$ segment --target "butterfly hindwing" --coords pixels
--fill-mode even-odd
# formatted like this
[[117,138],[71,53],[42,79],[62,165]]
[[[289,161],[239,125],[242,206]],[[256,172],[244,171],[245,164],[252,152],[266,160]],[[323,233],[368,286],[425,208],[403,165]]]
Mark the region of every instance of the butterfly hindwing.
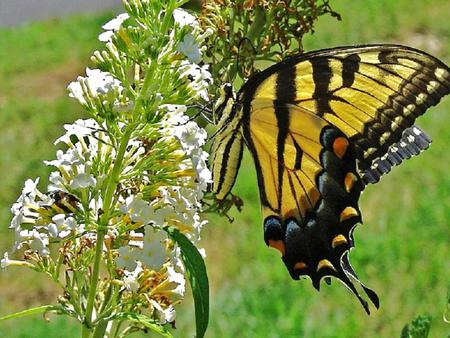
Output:
[[[358,199],[363,185],[357,173],[354,153],[346,135],[317,115],[293,104],[273,102],[272,106],[253,110],[249,120],[246,139],[255,161],[260,188],[260,194],[264,220],[264,237],[266,244],[279,250],[292,278],[297,279],[303,276],[310,276],[314,286],[319,290],[321,278],[325,276],[335,276],[345,283],[358,297],[367,310],[367,304],[359,295],[341,261],[341,256],[352,247],[353,239],[351,233],[356,223],[362,221],[358,206]],[[374,296],[373,301],[378,305],[378,300]]]

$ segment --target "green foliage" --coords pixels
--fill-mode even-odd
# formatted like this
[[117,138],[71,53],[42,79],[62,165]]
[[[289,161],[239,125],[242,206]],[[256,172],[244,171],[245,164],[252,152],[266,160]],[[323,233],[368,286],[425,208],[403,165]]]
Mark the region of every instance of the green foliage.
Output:
[[195,305],[196,337],[202,338],[205,334],[208,325],[209,317],[209,286],[207,272],[203,258],[196,247],[192,243],[190,240],[177,230],[169,228],[167,230],[171,238],[180,246],[182,259],[190,282]]
[[213,29],[215,34],[210,37],[208,49],[206,53],[210,60],[213,78],[225,82],[233,83],[236,78],[238,83],[252,75],[255,71],[255,61],[279,61],[285,56],[302,50],[302,39],[304,35],[314,30],[314,25],[320,16],[328,14],[339,19],[339,15],[330,8],[329,0],[315,0],[311,1],[301,0],[288,1],[282,0],[249,1],[241,0],[205,0],[200,18],[203,28]]
[[411,323],[407,324],[403,329],[401,334],[401,338],[426,338],[428,337],[431,325],[431,317],[429,316],[418,316],[418,317],[414,319]]
[[0,321],[8,320],[11,319],[15,318],[19,318],[36,314],[49,312],[52,311],[57,311],[61,308],[60,307],[51,305],[44,305],[46,306],[41,306],[33,308],[29,308],[29,309],[12,314],[0,317]]
[[[142,326],[158,334],[158,336],[167,338],[171,338],[173,337],[167,329],[162,326],[155,320],[145,315],[133,313],[124,312],[120,312],[113,315],[104,319],[108,321],[113,320],[125,320],[131,323]],[[132,329],[130,332],[134,331]]]

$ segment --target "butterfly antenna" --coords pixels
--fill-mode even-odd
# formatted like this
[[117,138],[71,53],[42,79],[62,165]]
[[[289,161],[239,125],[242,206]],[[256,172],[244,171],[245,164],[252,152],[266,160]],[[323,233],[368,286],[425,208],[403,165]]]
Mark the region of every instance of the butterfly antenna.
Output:
[[196,119],[200,116],[202,116],[208,123],[213,124],[212,118],[211,117],[213,116],[213,112],[209,107],[208,109],[208,104],[203,105],[199,105],[193,104],[195,105],[189,105],[188,108],[195,108],[200,110],[187,121],[192,121]]
[[206,143],[211,141],[219,132],[219,130],[217,130],[210,136],[208,136],[207,140],[206,138]]

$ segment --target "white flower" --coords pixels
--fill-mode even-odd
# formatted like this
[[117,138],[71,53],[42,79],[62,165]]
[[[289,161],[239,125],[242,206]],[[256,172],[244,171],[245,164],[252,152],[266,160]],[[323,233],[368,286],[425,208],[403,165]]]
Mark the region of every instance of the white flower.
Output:
[[122,89],[121,82],[113,77],[110,73],[102,71],[98,69],[92,69],[86,68],[86,73],[87,77],[86,79],[87,87],[89,88],[90,92],[94,97],[98,95],[105,95],[111,92],[117,91],[121,93]]
[[130,219],[134,222],[141,222],[145,224],[151,222],[154,214],[153,208],[147,202],[142,199],[142,195],[138,194],[139,195],[131,195],[126,198],[126,206],[121,207],[123,213],[129,214]]
[[198,148],[205,143],[206,137],[207,139],[207,134],[205,130],[199,127],[195,121],[191,121],[184,124],[177,126],[173,126],[173,134],[180,142],[183,148],[187,154],[191,154],[194,150]]
[[167,111],[165,118],[162,123],[162,127],[169,137],[173,135],[173,127],[179,125],[187,123],[189,121],[189,117],[184,114],[188,108],[184,105],[180,105],[164,104],[159,107],[159,110]]
[[66,225],[70,230],[74,230],[81,229],[82,232],[82,230],[77,223],[73,217],[67,217],[66,220]]
[[118,249],[119,256],[115,259],[116,264],[118,268],[127,269],[125,270],[131,271],[135,270],[137,266],[137,261],[139,258],[138,256],[139,252],[138,250],[129,246],[123,246]]
[[178,8],[173,11],[173,16],[176,24],[177,23],[180,27],[189,26],[194,27],[198,27],[198,22],[196,18],[185,10],[181,8]]
[[74,177],[71,184],[71,188],[74,189],[84,189],[90,187],[95,187],[96,183],[96,179],[91,175],[83,173],[80,173]]
[[172,197],[172,195],[171,190],[172,192],[174,187],[170,187],[162,186],[158,188],[158,191],[164,204],[175,205],[177,204],[177,202],[176,198]]
[[1,268],[5,268],[9,266],[11,261],[10,259],[9,261],[8,253],[6,252],[4,253],[4,257],[0,262],[0,266]]
[[193,150],[191,156],[192,164],[196,171],[197,175],[197,186],[199,194],[200,194],[198,198],[201,199],[203,195],[201,193],[202,191],[206,191],[209,183],[212,182],[212,174],[208,166],[207,161],[209,154],[200,148]]
[[176,317],[176,313],[174,308],[172,304],[170,305],[165,309],[163,309],[161,305],[157,302],[151,298],[150,302],[157,313],[159,318],[159,323],[164,324],[169,323],[174,321]]
[[141,249],[143,248],[143,240],[144,234],[141,232],[137,232],[132,230],[131,232],[130,230],[130,239],[128,243],[128,245],[133,247],[137,247]]
[[181,78],[185,78],[188,82],[188,88],[192,91],[191,95],[195,98],[201,98],[206,101],[209,101],[208,92],[208,88],[212,81],[212,76],[208,70],[209,66],[207,65],[201,66],[201,67],[195,64],[192,64],[187,61],[182,61],[179,69]]
[[57,158],[56,160],[48,161],[44,161],[45,164],[49,166],[53,166],[57,167],[62,166],[82,165],[85,160],[84,159],[83,155],[76,149],[68,149],[66,153],[65,153],[61,150],[57,150],[56,156]]
[[54,202],[52,198],[40,192],[37,188],[37,186],[39,179],[33,181],[29,179],[26,182],[21,194],[15,203],[12,205],[11,210],[13,217],[9,228],[13,228],[17,230],[21,230],[20,226],[25,223],[30,224],[35,224],[41,217],[38,210],[49,206]]
[[66,129],[66,133],[55,141],[54,144],[58,144],[60,142],[64,142],[70,146],[72,143],[70,140],[70,136],[75,135],[79,139],[85,136],[91,136],[95,131],[99,130],[99,126],[97,122],[93,119],[78,119],[72,124],[65,124],[63,129]]
[[78,225],[73,217],[66,218],[66,214],[58,214],[52,217],[53,223],[48,224],[48,231],[51,237],[56,238],[56,237],[63,238],[67,237],[71,232],[77,229]]
[[49,243],[48,236],[44,234],[40,234],[40,236],[37,236],[33,238],[29,244],[31,250],[32,250],[38,253],[43,257],[45,257],[49,256],[50,252],[48,245]]
[[21,212],[16,212],[15,215],[14,215],[9,227],[11,229],[20,229],[21,224],[26,223],[27,223],[23,213],[20,211]]
[[139,288],[139,284],[138,279],[139,275],[141,274],[143,270],[140,263],[138,263],[136,268],[132,272],[125,270],[123,279],[124,285],[126,289],[132,292],[136,292]]
[[[160,109],[164,109],[168,111],[171,117],[172,116],[181,116],[188,117],[184,115],[184,112],[186,112],[187,108],[185,105],[175,104],[164,104],[160,106]],[[185,122],[179,121],[175,121],[178,122],[183,123]]]
[[197,41],[200,43],[204,41],[205,39],[214,34],[214,30],[211,28],[207,28],[203,33],[197,36]]
[[48,190],[49,192],[54,191],[65,191],[64,182],[64,181],[59,171],[55,171],[50,173],[49,180]]
[[169,266],[167,268],[168,278],[167,278],[169,283],[171,283],[166,287],[171,287],[172,289],[172,293],[177,295],[181,297],[183,297],[185,293],[185,288],[186,282],[183,274],[176,271],[173,267]]
[[125,204],[120,207],[121,211],[125,214],[128,214],[130,218],[133,222],[141,222],[144,224],[154,223],[153,224],[161,227],[165,225],[167,215],[170,214],[170,210],[166,210],[164,207],[156,209],[146,201],[143,201],[141,193],[137,195],[132,195],[126,198]]
[[34,181],[30,180],[32,179],[27,179],[25,183],[24,187],[21,194],[30,196],[30,198],[34,198],[36,196],[37,186],[38,182],[39,184],[39,178],[38,178]]
[[200,63],[202,60],[202,55],[197,42],[195,38],[191,33],[187,33],[182,41],[178,44],[177,49],[178,52],[185,55],[188,59],[191,62],[196,63]]
[[67,88],[69,92],[69,97],[74,98],[79,101],[82,105],[86,105],[87,104],[86,100],[84,96],[84,92],[80,82],[71,82],[68,86]]
[[12,251],[17,251],[26,244],[32,250],[39,254],[43,257],[47,257],[50,252],[48,246],[49,242],[47,234],[41,233],[35,229],[29,230],[24,230],[16,229],[16,241]]
[[123,14],[120,14],[115,18],[111,20],[102,26],[102,28],[106,30],[106,31],[100,34],[98,38],[100,41],[105,42],[111,41],[112,35],[113,37],[114,32],[120,29],[124,21],[128,19],[130,14],[126,13],[121,13]]
[[115,99],[115,94],[121,94],[123,88],[120,81],[113,77],[110,73],[102,71],[98,69],[92,69],[86,68],[86,73],[87,77],[78,76],[77,81],[70,83],[68,87],[70,97],[77,99],[81,104],[85,105],[87,104],[85,96],[87,94],[94,98],[107,98],[107,95],[111,95],[111,99]]
[[13,260],[9,259],[8,253],[6,252],[4,253],[4,257],[0,262],[0,268],[2,268],[3,269],[8,267],[9,266],[18,266],[33,267],[33,264],[30,263],[25,261]]
[[147,226],[145,232],[143,250],[140,259],[146,266],[155,270],[159,270],[166,261],[167,259],[167,255],[165,243],[167,239],[167,235],[163,230],[156,231],[151,227]]

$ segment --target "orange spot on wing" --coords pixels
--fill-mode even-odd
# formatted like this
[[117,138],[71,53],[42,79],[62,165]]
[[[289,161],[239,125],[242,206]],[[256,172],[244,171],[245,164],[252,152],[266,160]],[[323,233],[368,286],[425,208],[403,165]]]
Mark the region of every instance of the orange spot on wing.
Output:
[[350,192],[353,187],[354,183],[357,181],[357,177],[352,173],[350,172],[346,174],[344,181],[345,188],[347,192]]
[[281,240],[269,240],[269,246],[273,248],[278,250],[284,257],[285,251],[285,245],[283,241]]
[[317,271],[324,268],[329,268],[333,270],[336,270],[332,263],[329,260],[325,259],[320,260],[317,267]]
[[348,243],[345,237],[341,234],[340,234],[336,236],[335,236],[332,241],[332,248],[336,248],[335,247],[343,244],[347,244]]
[[334,140],[333,145],[333,150],[336,155],[340,158],[343,158],[349,145],[349,144],[348,140],[344,137],[338,137]]
[[340,222],[342,222],[352,217],[357,216],[358,216],[358,212],[355,208],[348,206],[341,212],[340,217]]
[[303,262],[297,262],[294,266],[294,270],[299,270],[306,269],[307,267],[307,265]]

